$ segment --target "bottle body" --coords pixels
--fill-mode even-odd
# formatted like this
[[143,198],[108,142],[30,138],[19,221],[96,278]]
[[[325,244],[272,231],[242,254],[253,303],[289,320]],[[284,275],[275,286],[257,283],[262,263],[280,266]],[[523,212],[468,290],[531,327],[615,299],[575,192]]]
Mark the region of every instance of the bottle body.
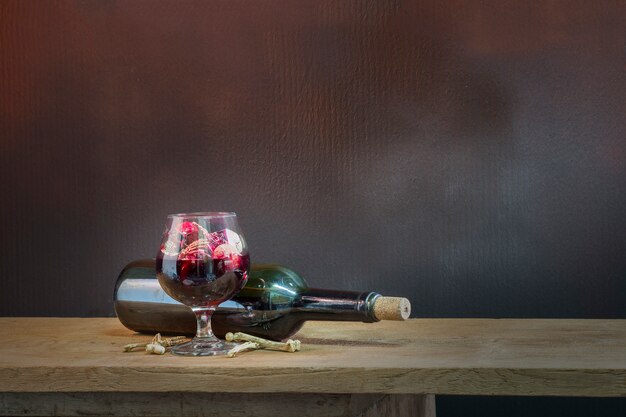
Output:
[[[276,265],[258,264],[252,266],[247,283],[241,291],[230,300],[219,305],[212,318],[213,332],[222,339],[226,332],[242,332],[274,340],[283,340],[296,333],[306,320],[351,321],[374,322],[378,320],[374,314],[373,306],[380,295],[373,292],[338,291],[308,288],[306,282],[292,270]],[[188,307],[172,299],[161,289],[155,274],[155,260],[146,259],[132,262],[123,270],[118,279],[114,295],[115,309],[119,319],[129,329],[142,332],[182,334],[194,334],[196,329],[196,318]]]

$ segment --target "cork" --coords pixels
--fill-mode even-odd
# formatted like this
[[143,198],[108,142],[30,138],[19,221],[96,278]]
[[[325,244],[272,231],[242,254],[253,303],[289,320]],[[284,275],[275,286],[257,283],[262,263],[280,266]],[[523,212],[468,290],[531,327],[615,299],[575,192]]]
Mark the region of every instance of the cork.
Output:
[[381,296],[374,301],[373,312],[375,317],[379,320],[391,320],[402,321],[409,318],[411,310],[410,302],[408,299],[401,297],[391,297]]

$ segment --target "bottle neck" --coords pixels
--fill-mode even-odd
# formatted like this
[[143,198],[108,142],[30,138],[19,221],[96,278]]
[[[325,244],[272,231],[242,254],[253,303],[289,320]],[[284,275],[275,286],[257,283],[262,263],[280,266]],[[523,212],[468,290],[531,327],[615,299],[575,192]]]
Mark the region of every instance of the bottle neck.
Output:
[[380,295],[374,292],[360,292],[307,288],[302,294],[295,306],[295,312],[302,314],[305,320],[344,321],[375,322],[379,320],[374,316],[373,309],[374,302]]

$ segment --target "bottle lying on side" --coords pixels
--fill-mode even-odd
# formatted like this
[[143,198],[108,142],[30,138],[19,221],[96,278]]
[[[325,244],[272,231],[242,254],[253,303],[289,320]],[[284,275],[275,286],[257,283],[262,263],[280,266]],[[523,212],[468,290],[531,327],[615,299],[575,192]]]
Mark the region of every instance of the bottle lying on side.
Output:
[[[410,303],[406,298],[382,296],[374,292],[356,292],[309,288],[304,280],[292,270],[282,266],[270,264],[253,264],[245,287],[232,299],[219,305],[212,318],[212,330],[221,339],[228,332],[242,332],[274,340],[283,340],[295,334],[307,320],[376,322],[380,320],[406,320],[410,314]],[[114,301],[116,313],[123,325],[132,330],[140,332],[180,334],[196,334],[196,319],[190,308],[169,297],[161,288],[156,277],[154,258],[131,262],[123,269],[116,283]]]

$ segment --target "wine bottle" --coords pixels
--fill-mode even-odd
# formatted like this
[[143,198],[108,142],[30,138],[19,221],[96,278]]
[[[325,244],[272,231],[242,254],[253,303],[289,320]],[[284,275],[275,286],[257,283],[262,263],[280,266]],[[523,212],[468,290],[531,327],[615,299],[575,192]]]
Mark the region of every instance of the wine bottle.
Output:
[[[384,297],[374,292],[355,292],[309,288],[304,280],[293,271],[283,266],[268,264],[253,264],[246,285],[234,298],[219,305],[212,317],[212,326],[214,334],[222,339],[227,332],[242,332],[274,340],[283,340],[296,333],[307,320],[376,322],[380,320],[406,320],[410,314],[410,303],[406,298],[394,297]],[[123,269],[116,283],[114,301],[116,313],[123,325],[132,330],[142,332],[178,334],[194,334],[196,329],[196,319],[191,309],[168,296],[161,288],[155,274],[155,259],[133,261]]]

